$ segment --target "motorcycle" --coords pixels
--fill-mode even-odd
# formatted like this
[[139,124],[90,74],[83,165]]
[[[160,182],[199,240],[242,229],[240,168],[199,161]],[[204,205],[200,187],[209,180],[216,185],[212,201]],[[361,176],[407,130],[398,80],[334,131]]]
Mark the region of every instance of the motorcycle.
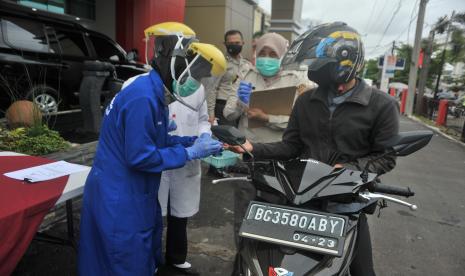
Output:
[[[235,181],[248,181],[256,188],[256,198],[250,202],[239,232],[241,242],[234,268],[238,275],[255,276],[350,275],[349,269],[357,245],[358,229],[358,221],[361,214],[373,214],[378,206],[385,207],[388,201],[416,210],[418,206],[384,194],[408,197],[415,195],[411,189],[381,184],[377,174],[368,172],[368,163],[362,172],[343,168],[338,169],[313,159],[295,160],[284,162],[272,161],[256,161],[251,152],[246,153],[250,156],[249,173],[246,177],[232,177],[214,180],[213,184]],[[406,156],[426,146],[434,134],[430,131],[399,132],[388,144],[389,150],[384,154],[394,154],[398,156]],[[241,146],[245,141],[245,136],[232,126],[214,126],[211,131],[219,140],[231,145]]]

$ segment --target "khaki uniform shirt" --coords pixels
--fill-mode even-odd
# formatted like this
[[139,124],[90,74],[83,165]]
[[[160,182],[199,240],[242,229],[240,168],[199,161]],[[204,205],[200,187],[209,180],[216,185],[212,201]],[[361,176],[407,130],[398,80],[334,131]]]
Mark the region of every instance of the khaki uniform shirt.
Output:
[[209,116],[214,116],[214,113],[216,100],[227,100],[231,94],[236,92],[231,89],[232,84],[237,82],[238,83],[253,66],[250,62],[241,56],[239,60],[237,60],[228,55],[227,54],[226,58],[228,62],[227,69],[225,73],[220,77],[212,79],[210,84],[207,87],[207,103]]
[[[283,133],[287,125],[290,116],[284,115],[269,115],[269,121],[264,127],[252,128],[248,128],[247,106],[238,99],[236,91],[239,85],[239,80],[233,86],[233,92],[229,97],[223,112],[224,117],[228,120],[234,120],[240,117],[239,124],[239,130],[244,133],[249,141],[263,143],[281,141]],[[265,78],[253,67],[248,71],[243,80],[252,83],[256,91],[261,90],[278,88],[292,86],[304,86],[310,89],[316,87],[314,83],[308,80],[306,71],[282,71],[278,73],[278,75],[271,78]]]

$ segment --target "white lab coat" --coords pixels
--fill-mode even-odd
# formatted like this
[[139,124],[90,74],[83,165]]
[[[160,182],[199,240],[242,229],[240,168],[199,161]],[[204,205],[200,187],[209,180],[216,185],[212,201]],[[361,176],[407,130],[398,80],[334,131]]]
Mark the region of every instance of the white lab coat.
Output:
[[[194,160],[186,163],[184,167],[178,169],[163,171],[158,195],[162,211],[163,216],[166,216],[167,210],[168,196],[170,203],[170,211],[172,216],[179,217],[191,217],[199,211],[201,173],[200,160]],[[169,105],[169,113],[170,119],[174,119],[177,125],[177,129],[169,134],[183,136],[198,136],[203,133],[211,133],[207,107],[205,99],[205,91],[202,85],[194,94],[186,98],[187,103],[197,106],[203,101],[201,108],[198,113],[186,107],[179,102],[175,101]],[[172,117],[175,113],[175,118]]]

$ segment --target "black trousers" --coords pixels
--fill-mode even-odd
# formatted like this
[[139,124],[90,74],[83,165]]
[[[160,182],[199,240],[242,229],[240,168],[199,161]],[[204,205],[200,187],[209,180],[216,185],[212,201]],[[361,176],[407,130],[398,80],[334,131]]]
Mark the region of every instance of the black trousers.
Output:
[[356,245],[355,251],[355,255],[350,267],[350,271],[351,275],[358,276],[374,276],[376,275],[374,270],[372,252],[371,239],[368,225],[366,215],[362,213],[359,217],[358,226],[359,230],[358,235],[358,239]]
[[226,100],[216,100],[215,107],[215,116],[218,120],[218,124],[221,125],[229,125],[237,127],[238,125],[238,120],[230,121],[227,120],[223,115],[223,111],[226,104]]
[[167,224],[166,247],[166,251],[165,255],[166,263],[171,264],[182,264],[186,261],[187,255],[188,246],[187,241],[187,222],[188,218],[180,218],[172,216],[168,213],[167,220]]
[[[355,251],[355,255],[350,267],[351,276],[372,276],[376,275],[374,271],[372,253],[372,249],[369,229],[366,216],[365,214],[360,214],[358,225],[359,229]],[[256,188],[249,182],[242,181],[236,183],[234,195],[234,232],[236,245],[236,249],[239,250],[241,245],[239,235],[238,235],[242,220],[247,210],[250,201],[256,197]]]

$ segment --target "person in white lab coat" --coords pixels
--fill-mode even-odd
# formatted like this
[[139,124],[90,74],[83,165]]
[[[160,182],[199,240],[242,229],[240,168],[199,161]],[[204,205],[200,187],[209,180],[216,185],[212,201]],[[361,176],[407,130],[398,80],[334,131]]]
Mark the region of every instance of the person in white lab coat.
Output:
[[[167,265],[187,275],[198,275],[186,260],[187,254],[187,219],[197,213],[199,209],[200,195],[201,169],[200,160],[193,160],[186,163],[184,167],[174,170],[164,171],[162,175],[161,182],[158,194],[163,216],[167,216],[167,226],[166,249],[165,257]],[[169,134],[178,135],[203,136],[211,134],[207,105],[205,100],[198,112],[184,108],[182,104],[176,101],[169,105],[169,111],[170,125],[174,128],[173,120],[177,128]],[[202,100],[206,97],[193,97],[189,96],[186,100],[189,104],[199,107],[201,103],[188,102]],[[194,95],[198,95],[205,92],[203,85],[201,85]]]

